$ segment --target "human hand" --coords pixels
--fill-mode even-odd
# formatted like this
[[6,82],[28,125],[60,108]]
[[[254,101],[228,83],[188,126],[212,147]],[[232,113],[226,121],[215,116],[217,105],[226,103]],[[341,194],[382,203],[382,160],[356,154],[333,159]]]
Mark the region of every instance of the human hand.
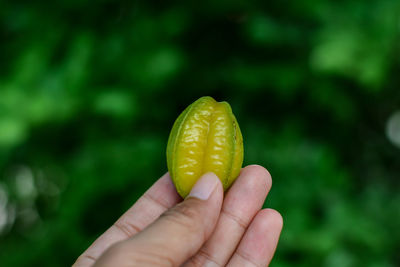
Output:
[[181,199],[177,193],[168,173],[163,176],[123,215],[80,256],[75,263],[73,267],[104,266],[222,266],[267,266],[272,258],[276,248],[283,223],[281,215],[276,211],[271,209],[261,209],[271,186],[271,178],[267,170],[257,165],[251,165],[244,168],[235,182],[223,198],[223,188],[218,178],[212,173],[205,174],[196,184],[187,198],[180,203]]

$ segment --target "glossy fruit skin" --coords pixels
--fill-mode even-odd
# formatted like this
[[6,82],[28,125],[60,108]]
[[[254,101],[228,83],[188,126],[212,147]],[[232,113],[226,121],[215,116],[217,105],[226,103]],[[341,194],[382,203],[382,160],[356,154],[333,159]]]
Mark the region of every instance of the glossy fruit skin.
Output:
[[199,178],[204,174],[208,172],[214,172],[219,178],[223,184],[224,190],[228,189],[239,174],[242,166],[243,158],[243,138],[239,126],[230,106],[227,102],[217,102],[212,97],[206,96],[199,99],[187,107],[180,115],[175,122],[170,134],[167,147],[167,161],[168,169],[177,190],[180,195],[184,198],[188,195],[191,189]]

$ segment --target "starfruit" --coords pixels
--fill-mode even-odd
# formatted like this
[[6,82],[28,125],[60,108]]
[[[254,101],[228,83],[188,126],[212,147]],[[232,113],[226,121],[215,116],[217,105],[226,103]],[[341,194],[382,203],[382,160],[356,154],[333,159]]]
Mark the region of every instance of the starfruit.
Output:
[[199,99],[187,107],[180,115],[175,122],[170,134],[167,147],[167,161],[168,169],[178,193],[184,198],[188,195],[191,189],[199,178],[204,174],[208,172],[213,172],[218,176],[222,183],[224,190],[227,190],[238,176],[242,166],[243,158],[243,139],[239,126],[230,106],[227,102],[217,102],[212,97],[206,96]]

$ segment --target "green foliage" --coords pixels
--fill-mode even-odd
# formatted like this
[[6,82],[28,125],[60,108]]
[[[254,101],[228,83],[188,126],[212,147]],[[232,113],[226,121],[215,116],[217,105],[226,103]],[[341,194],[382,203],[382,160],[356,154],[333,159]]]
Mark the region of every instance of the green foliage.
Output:
[[[286,225],[272,266],[398,266],[400,245],[400,196],[399,192],[400,150],[385,134],[387,119],[399,109],[400,99],[399,83],[400,57],[398,46],[400,1],[395,0],[363,1],[290,1],[206,1],[196,5],[155,1],[56,1],[10,1],[0,5],[0,159],[0,266],[69,266],[81,252],[131,205],[166,169],[165,149],[169,132],[175,119],[185,106],[204,95],[230,102],[242,128],[245,150],[245,164],[260,164],[268,168],[275,182],[265,206],[280,210]],[[400,136],[397,128],[392,127],[390,136]]]

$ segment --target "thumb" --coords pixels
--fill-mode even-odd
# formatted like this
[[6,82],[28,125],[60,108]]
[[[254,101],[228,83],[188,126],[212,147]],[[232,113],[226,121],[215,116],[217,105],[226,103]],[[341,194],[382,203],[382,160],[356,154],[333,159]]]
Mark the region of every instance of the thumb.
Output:
[[129,239],[114,246],[99,259],[96,266],[179,266],[196,253],[211,234],[215,226],[219,216],[223,199],[223,190],[221,182],[214,173],[207,173],[197,182],[186,199],[181,203],[164,213],[153,223],[140,233]]

